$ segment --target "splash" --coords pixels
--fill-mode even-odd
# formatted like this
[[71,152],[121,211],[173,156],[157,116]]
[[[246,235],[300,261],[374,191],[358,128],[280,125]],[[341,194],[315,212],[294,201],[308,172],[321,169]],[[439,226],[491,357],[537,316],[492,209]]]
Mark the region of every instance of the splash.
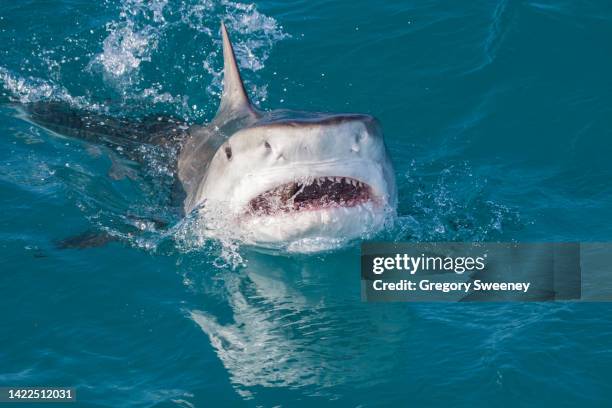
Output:
[[[206,89],[210,95],[219,96],[222,90],[222,68],[219,64],[221,44],[218,33],[218,26],[220,21],[224,21],[232,36],[232,40],[239,66],[243,72],[248,71],[256,72],[263,69],[273,47],[277,42],[291,37],[274,19],[259,12],[254,4],[247,4],[223,0],[218,2],[212,1],[204,1],[195,5],[189,6],[184,5],[181,10],[181,20],[191,28],[205,35],[214,45],[215,51],[209,52],[203,60],[202,66],[212,79]],[[267,86],[252,83],[247,76],[245,83],[252,98],[256,102],[264,102],[267,97]],[[211,9],[217,12],[211,13]]]
[[505,232],[520,228],[522,222],[517,211],[507,206],[492,200],[488,197],[488,182],[486,177],[476,174],[469,164],[465,162],[450,165],[438,170],[438,163],[417,163],[413,161],[410,168],[398,181],[401,196],[398,221],[396,227],[388,231],[388,239],[416,241],[479,241],[494,240],[502,236]]
[[[216,104],[207,101],[217,99],[222,89],[221,43],[219,37],[219,22],[224,21],[232,33],[236,55],[241,69],[245,72],[256,72],[263,69],[275,43],[289,37],[275,19],[260,13],[255,5],[224,0],[218,1],[203,0],[197,1],[184,1],[179,5],[163,0],[149,2],[140,0],[126,0],[120,6],[117,18],[106,25],[106,36],[102,41],[102,50],[93,56],[86,68],[92,73],[100,73],[106,84],[118,91],[126,101],[131,100],[180,105],[182,116],[192,118],[202,117],[216,109]],[[173,82],[176,74],[181,75],[186,82],[198,89],[200,85],[207,90],[206,103],[197,95],[182,95],[172,90],[178,88]],[[267,86],[255,83],[246,75],[246,85],[257,103],[267,99]],[[181,51],[177,51],[176,38],[190,38]],[[173,72],[172,77],[161,71]]]
[[94,111],[100,111],[101,105],[92,102],[82,96],[73,96],[66,88],[49,81],[40,78],[32,77],[23,77],[13,73],[4,67],[0,67],[0,82],[5,90],[2,95],[8,97],[10,101],[26,104],[45,100],[50,101],[62,101],[67,103],[76,108],[88,109]]
[[111,25],[111,32],[108,37],[104,40],[103,46],[104,52],[98,55],[93,61],[92,65],[96,64],[100,64],[103,68],[105,72],[115,78],[124,77],[137,70],[142,61],[150,61],[150,54],[156,43],[153,38],[149,30],[134,31],[129,27],[118,27],[115,25]]
[[166,26],[166,22],[162,12],[167,5],[167,0],[154,0],[145,2],[140,0],[125,0],[121,5],[118,20],[112,21],[106,25],[107,36],[102,43],[103,51],[95,56],[87,67],[91,70],[97,67],[102,69],[107,79],[121,86],[127,86],[133,81],[138,79],[136,75],[142,62],[150,62],[152,53],[157,49],[160,36]]

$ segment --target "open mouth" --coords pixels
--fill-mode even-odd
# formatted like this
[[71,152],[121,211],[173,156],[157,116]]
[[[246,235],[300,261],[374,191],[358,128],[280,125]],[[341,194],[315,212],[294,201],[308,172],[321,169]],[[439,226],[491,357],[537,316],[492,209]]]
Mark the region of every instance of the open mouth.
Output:
[[279,212],[287,213],[308,210],[317,210],[338,207],[351,207],[356,206],[372,199],[371,189],[367,184],[348,177],[320,177],[311,180],[300,182],[292,182],[281,185],[265,192],[252,199],[248,204],[248,213],[255,215],[267,215]]

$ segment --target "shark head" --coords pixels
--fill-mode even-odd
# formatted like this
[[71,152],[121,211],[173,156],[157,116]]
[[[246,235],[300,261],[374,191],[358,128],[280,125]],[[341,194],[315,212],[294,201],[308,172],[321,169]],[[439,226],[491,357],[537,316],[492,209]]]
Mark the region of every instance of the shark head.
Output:
[[[359,114],[324,114],[281,110],[261,112],[250,103],[241,79],[227,31],[222,24],[224,59],[224,89],[220,107],[216,117],[209,125],[196,132],[182,150],[179,171],[193,174],[186,188],[188,195],[185,207],[187,212],[202,206],[216,209],[228,223],[224,228],[236,231],[242,240],[258,246],[283,247],[298,252],[309,252],[329,249],[354,239],[370,235],[383,229],[394,218],[397,200],[393,168],[385,146],[380,124],[373,116]],[[209,160],[201,161],[203,151],[208,152]],[[206,171],[197,171],[198,166]]]

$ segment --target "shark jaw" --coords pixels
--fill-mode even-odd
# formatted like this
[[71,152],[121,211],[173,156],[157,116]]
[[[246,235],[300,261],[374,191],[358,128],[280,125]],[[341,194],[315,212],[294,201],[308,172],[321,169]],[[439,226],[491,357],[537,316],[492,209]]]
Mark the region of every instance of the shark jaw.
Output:
[[[294,253],[314,253],[332,251],[358,240],[370,238],[391,226],[395,218],[395,195],[392,180],[387,179],[382,168],[369,161],[354,161],[339,163],[321,163],[297,164],[274,169],[261,168],[251,172],[242,172],[241,181],[231,185],[218,196],[219,200],[209,200],[200,214],[201,226],[205,228],[208,237],[230,242],[236,242],[258,250]],[[325,176],[325,174],[342,174],[339,176]]]
[[311,177],[297,181],[287,182],[267,190],[251,199],[246,206],[244,214],[240,217],[239,224],[243,231],[248,231],[248,237],[245,241],[258,246],[281,248],[290,252],[308,253],[335,249],[343,246],[350,240],[370,235],[383,229],[390,218],[390,213],[384,204],[384,200],[376,196],[372,189],[368,184],[351,177],[333,176]]
[[264,183],[265,187],[257,193],[250,194],[235,207],[234,225],[244,243],[261,248],[281,249],[288,252],[309,253],[333,250],[345,246],[348,242],[358,239],[368,238],[386,228],[392,223],[395,213],[392,197],[384,193],[385,189],[382,178],[372,177],[366,182],[355,176],[307,176],[288,181],[280,179],[276,182]]
[[350,177],[331,177],[319,177],[286,183],[263,192],[250,200],[247,206],[247,215],[256,216],[269,216],[281,213],[295,213],[303,211],[319,211],[334,208],[349,208],[364,204],[374,199],[370,186],[360,181]]

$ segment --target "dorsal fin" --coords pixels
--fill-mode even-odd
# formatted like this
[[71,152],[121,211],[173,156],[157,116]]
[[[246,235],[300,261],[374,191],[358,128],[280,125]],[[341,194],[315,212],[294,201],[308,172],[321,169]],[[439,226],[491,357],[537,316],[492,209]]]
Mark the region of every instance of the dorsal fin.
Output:
[[254,114],[255,110],[251,104],[240,75],[234,51],[226,27],[222,21],[221,28],[223,47],[224,69],[223,73],[224,77],[224,86],[219,109],[217,115],[229,115],[231,116],[245,114]]

